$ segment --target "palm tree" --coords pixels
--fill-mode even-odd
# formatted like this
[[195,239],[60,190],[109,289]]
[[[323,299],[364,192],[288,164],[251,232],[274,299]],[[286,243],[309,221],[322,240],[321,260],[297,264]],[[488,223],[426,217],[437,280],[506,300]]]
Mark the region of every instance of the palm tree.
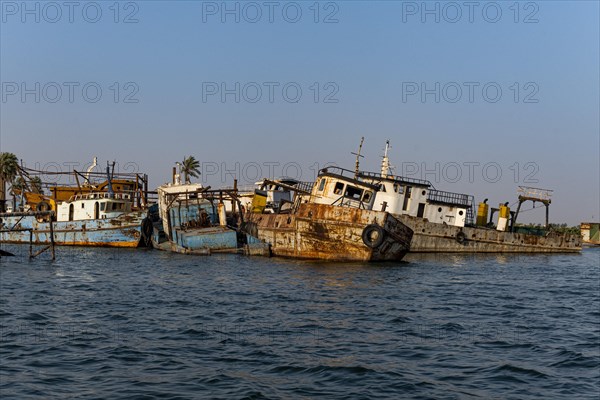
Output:
[[35,176],[31,178],[30,179],[30,186],[33,193],[42,194],[43,194],[42,181],[40,177],[39,176]]
[[[25,181],[23,177],[16,177],[11,183],[11,192],[14,194],[20,194],[22,190],[28,190],[28,186]],[[16,190],[19,193],[15,193]]]
[[4,204],[6,200],[6,182],[12,182],[16,175],[19,167],[18,158],[12,153],[4,152],[0,154],[0,209],[4,211]]
[[186,183],[191,183],[190,177],[198,178],[201,173],[199,169],[200,166],[199,161],[197,161],[193,155],[188,157],[184,157],[181,168],[184,174]]

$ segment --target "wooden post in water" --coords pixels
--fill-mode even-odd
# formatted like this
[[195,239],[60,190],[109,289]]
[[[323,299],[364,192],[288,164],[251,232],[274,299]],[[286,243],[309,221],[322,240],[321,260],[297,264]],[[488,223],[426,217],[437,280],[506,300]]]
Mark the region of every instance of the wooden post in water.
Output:
[[53,220],[53,213],[51,213],[50,216],[49,220],[50,230],[51,251],[52,255],[52,259],[54,262],[55,258],[55,243],[54,239]]
[[31,230],[29,230],[29,240],[30,238],[29,247],[29,254],[30,258],[33,258],[33,246],[32,242],[33,236],[33,231]]
[[143,184],[144,186],[144,204],[148,205],[148,175],[146,174],[144,174]]
[[[237,188],[238,184],[237,179],[234,179],[233,188],[234,193],[237,198]],[[232,196],[232,213],[235,213],[236,211],[236,203]]]

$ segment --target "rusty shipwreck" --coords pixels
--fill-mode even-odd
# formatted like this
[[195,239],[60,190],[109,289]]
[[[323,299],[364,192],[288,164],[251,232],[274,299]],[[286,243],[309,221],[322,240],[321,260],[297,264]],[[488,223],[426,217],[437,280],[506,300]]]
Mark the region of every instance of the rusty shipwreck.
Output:
[[[474,197],[470,195],[437,190],[429,181],[394,175],[391,170],[388,156],[389,140],[386,144],[380,173],[362,172],[358,173],[358,179],[381,188],[376,192],[374,208],[388,211],[414,231],[410,252],[513,253],[544,253],[577,252],[581,250],[581,238],[577,235],[556,232],[550,229],[548,213],[552,194],[551,190],[527,187],[519,187],[518,206],[516,211],[511,211],[507,203],[500,204],[497,209],[489,207],[486,199],[478,205],[477,214],[475,219]],[[516,223],[524,202],[532,202],[545,205],[546,209],[545,229],[534,230],[521,227]]]
[[409,250],[413,231],[389,213],[373,210],[377,186],[356,179],[356,173],[340,168],[332,167],[321,170],[314,184],[290,184],[283,181],[264,181],[263,187],[284,189],[294,194],[293,200],[281,199],[277,207],[266,209],[268,191],[257,190],[253,200],[251,212],[246,214],[243,228],[246,233],[268,244],[272,255],[293,258],[338,261],[374,261],[401,260]]
[[[149,232],[144,233],[143,227],[146,216],[145,206],[147,199],[147,176],[124,174],[116,175],[107,167],[106,173],[93,173],[89,170],[85,175],[78,172],[56,174],[73,176],[78,185],[62,186],[39,183],[37,188],[33,188],[27,181],[33,182],[32,177],[40,171],[22,169],[24,186],[18,189],[13,188],[16,207],[10,207],[6,212],[0,213],[0,243],[49,244],[83,246],[118,247],[137,247],[149,240]],[[94,177],[105,177],[105,181],[95,182]],[[51,194],[46,194],[44,189],[48,190]]]

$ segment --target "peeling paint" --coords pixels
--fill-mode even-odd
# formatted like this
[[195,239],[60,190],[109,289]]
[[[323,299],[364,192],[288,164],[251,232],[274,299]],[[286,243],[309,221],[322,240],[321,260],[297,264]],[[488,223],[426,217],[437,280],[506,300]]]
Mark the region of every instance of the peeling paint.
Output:
[[[140,242],[142,221],[146,216],[146,212],[138,211],[110,219],[100,219],[94,220],[53,222],[54,240],[56,245],[67,245],[101,247],[137,247]],[[0,227],[0,242],[7,243],[29,243],[30,237],[29,231],[5,231],[11,229],[32,229],[33,244],[50,244],[50,227],[48,222],[40,222],[33,216],[25,217],[13,228],[19,217],[3,215]]]
[[[411,246],[411,252],[449,252],[472,253],[497,253],[501,252],[512,253],[546,253],[577,252],[581,251],[581,239],[578,235],[557,234],[550,234],[543,236],[528,234],[505,232],[478,227],[462,227],[449,226],[430,222],[420,218],[405,215],[395,216],[405,224],[413,229],[414,234]],[[464,241],[458,241],[463,234]]]
[[[299,205],[298,210],[292,214],[248,214],[245,228],[246,232],[271,245],[272,255],[298,258],[337,261],[367,261],[400,260],[409,250],[413,231],[388,213],[347,207],[306,203]],[[363,232],[370,224],[381,227],[384,236],[382,243],[374,248],[367,246],[363,239]]]

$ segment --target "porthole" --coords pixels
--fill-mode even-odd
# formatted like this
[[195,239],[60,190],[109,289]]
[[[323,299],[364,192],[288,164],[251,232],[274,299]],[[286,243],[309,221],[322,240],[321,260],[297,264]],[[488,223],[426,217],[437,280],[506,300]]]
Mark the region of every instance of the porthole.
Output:
[[459,215],[461,215],[461,216],[465,213],[462,211],[463,210],[459,211]]
[[440,206],[438,209],[438,212],[442,213],[440,212],[442,212],[442,208]]

